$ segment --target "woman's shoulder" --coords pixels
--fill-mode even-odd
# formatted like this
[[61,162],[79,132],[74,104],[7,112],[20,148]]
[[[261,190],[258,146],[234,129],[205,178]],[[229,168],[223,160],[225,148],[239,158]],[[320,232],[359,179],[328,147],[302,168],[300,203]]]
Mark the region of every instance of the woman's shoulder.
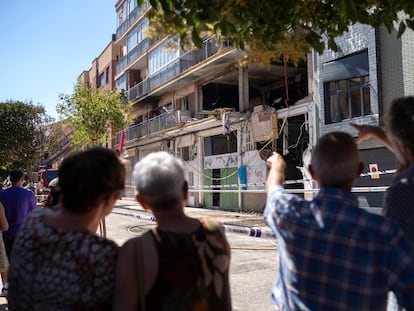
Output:
[[222,223],[217,220],[210,218],[201,218],[199,219],[200,221],[203,229],[209,232],[222,235],[224,232],[224,228],[222,224]]

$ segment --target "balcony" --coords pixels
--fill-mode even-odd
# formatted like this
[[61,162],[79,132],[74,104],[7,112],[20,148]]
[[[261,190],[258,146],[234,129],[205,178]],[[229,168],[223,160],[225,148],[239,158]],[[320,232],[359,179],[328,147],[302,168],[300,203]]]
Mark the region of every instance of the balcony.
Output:
[[[170,110],[159,115],[155,117],[137,124],[125,128],[125,135],[124,137],[125,141],[128,141],[147,136],[159,131],[174,127],[191,120],[191,115],[190,111]],[[120,144],[120,132],[117,132],[115,136],[115,144]]]
[[143,12],[147,9],[150,5],[149,1],[146,1],[143,5],[134,8],[123,23],[118,26],[116,33],[116,39],[118,40],[134,22],[141,14]]
[[154,40],[148,39],[150,38],[146,38],[140,42],[126,55],[119,60],[116,64],[116,74],[120,73],[123,69],[143,54],[147,51],[149,47],[153,42]]
[[[170,63],[161,69],[140,82],[128,90],[128,100],[134,101],[147,94],[151,91],[169,80],[171,80],[195,65],[205,60],[220,51],[211,37],[203,42],[203,46],[202,48],[189,51],[184,54],[176,60]],[[223,43],[221,48],[230,47],[230,40]]]

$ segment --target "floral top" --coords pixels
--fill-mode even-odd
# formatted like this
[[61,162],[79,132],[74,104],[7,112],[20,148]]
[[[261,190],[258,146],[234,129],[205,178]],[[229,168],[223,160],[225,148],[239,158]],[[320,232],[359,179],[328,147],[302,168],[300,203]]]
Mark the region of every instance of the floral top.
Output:
[[222,311],[231,310],[231,301],[229,283],[229,275],[230,249],[220,224],[211,220],[202,219],[199,229],[192,233],[179,233],[156,230],[149,232],[156,242],[159,263],[157,276],[153,286],[146,296],[146,310],[203,311]]
[[9,274],[9,281],[8,304],[10,310],[110,310],[113,298],[114,291],[116,260],[118,252],[118,247],[114,242],[101,238],[86,231],[65,231],[47,225],[44,220],[45,209],[41,209],[33,212],[22,226],[14,243]]

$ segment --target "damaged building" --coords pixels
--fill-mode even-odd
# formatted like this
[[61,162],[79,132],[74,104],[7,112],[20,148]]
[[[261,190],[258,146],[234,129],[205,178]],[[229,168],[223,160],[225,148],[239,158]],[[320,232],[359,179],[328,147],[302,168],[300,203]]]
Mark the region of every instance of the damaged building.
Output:
[[[213,38],[206,38],[201,48],[184,51],[173,47],[180,44],[173,38],[162,38],[152,39],[147,37],[148,20],[146,14],[149,4],[145,3],[140,7],[136,7],[136,1],[118,1],[116,8],[118,19],[117,32],[114,41],[118,58],[114,77],[116,88],[124,93],[131,107],[134,123],[115,135],[115,148],[121,148],[122,156],[128,160],[130,173],[135,163],[150,152],[163,150],[168,151],[183,159],[187,167],[190,190],[188,205],[199,207],[217,207],[230,210],[261,211],[265,203],[264,186],[266,176],[265,153],[274,150],[284,154],[288,164],[287,179],[303,179],[303,155],[310,151],[316,136],[315,120],[316,116],[315,106],[308,96],[308,72],[306,62],[295,65],[281,61],[267,65],[249,64],[241,67],[240,62],[246,53],[231,46],[231,42],[224,40],[218,42]],[[125,196],[133,196],[133,183],[129,175]],[[303,182],[288,186],[303,189]]]

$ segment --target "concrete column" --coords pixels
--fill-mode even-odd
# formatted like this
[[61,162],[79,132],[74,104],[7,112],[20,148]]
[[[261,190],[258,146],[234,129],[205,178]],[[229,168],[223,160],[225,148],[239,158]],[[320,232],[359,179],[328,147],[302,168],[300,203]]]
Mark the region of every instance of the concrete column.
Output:
[[203,110],[203,97],[202,86],[198,85],[197,85],[194,90],[195,90],[195,114]]
[[[238,169],[243,163],[242,158],[244,154],[243,149],[244,140],[243,137],[243,131],[244,130],[240,129],[238,130],[237,131],[237,141],[238,161]],[[240,192],[238,192],[238,209],[240,212],[243,211],[243,194]],[[241,190],[240,184],[238,187],[238,190]]]
[[248,68],[246,67],[239,67],[238,70],[238,83],[239,103],[239,111],[242,112],[246,111],[249,107],[249,89],[248,72]]

